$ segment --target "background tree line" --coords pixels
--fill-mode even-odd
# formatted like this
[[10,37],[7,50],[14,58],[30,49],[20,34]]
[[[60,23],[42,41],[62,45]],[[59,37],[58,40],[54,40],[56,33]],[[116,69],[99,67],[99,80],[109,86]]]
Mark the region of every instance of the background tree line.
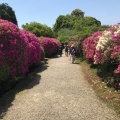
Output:
[[102,31],[109,27],[108,25],[101,25],[101,22],[95,18],[91,16],[84,16],[84,12],[79,9],[76,9],[72,11],[71,14],[65,15],[61,15],[57,18],[55,23],[53,27],[53,31],[57,33],[58,37],[58,41],[59,40],[63,43],[64,43],[68,42],[71,38],[72,36],[76,35],[83,38],[84,39],[88,37],[90,35],[99,30]]
[[[41,36],[45,37],[49,37],[58,39],[61,43],[68,43],[68,42],[72,37],[72,36],[76,35],[83,38],[83,39],[87,38],[87,37],[95,32],[100,30],[102,31],[109,27],[108,25],[101,25],[101,22],[95,18],[91,16],[84,16],[85,13],[81,10],[80,9],[76,9],[71,12],[71,13],[66,15],[62,15],[58,16],[54,25],[53,24],[53,28],[48,27],[47,25],[36,22],[32,22],[24,24],[22,26],[23,29],[29,31],[33,33],[38,37],[42,37]],[[1,5],[0,3],[0,19],[2,19],[10,21],[17,25],[18,24],[17,21],[15,13],[11,7],[6,3],[2,3]]]

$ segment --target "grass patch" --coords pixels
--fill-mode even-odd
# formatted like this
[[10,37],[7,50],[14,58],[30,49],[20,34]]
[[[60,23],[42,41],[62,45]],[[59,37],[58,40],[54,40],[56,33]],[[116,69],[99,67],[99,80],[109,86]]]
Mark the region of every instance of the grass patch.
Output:
[[83,74],[84,72],[85,77],[88,82],[92,87],[98,97],[107,104],[107,106],[115,110],[118,115],[120,115],[120,90],[116,91],[118,90],[114,90],[116,89],[112,87],[108,87],[107,84],[108,83],[103,82],[101,76],[100,78],[97,74],[97,69],[94,65],[94,67],[91,67],[91,65],[85,62],[87,61],[83,60],[83,58],[77,58],[77,63],[81,63],[80,64],[82,68]]

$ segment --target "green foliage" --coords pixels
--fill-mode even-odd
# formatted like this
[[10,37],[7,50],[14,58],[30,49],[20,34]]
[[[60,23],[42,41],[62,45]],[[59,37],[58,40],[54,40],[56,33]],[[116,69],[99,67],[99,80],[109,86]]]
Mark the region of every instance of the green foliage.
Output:
[[[67,14],[65,17],[65,15],[61,15],[57,18],[55,23],[53,27],[53,31],[57,33],[58,37],[59,40],[63,42],[65,41],[63,40],[65,35],[67,34],[62,34],[63,28],[64,29],[68,29],[72,31],[72,33],[68,35],[71,36],[76,35],[82,37],[84,39],[88,37],[90,35],[99,30],[103,31],[104,30],[109,27],[107,26],[109,25],[104,25],[102,26],[100,21],[93,17],[89,16],[84,17],[84,12],[79,9],[76,9],[72,11],[71,14]],[[66,33],[65,30],[64,33]],[[62,35],[64,36],[62,37],[61,35]]]
[[57,39],[62,43],[68,43],[68,42],[70,38],[73,34],[72,32],[74,32],[72,30],[65,28],[64,28],[59,31],[58,32],[58,38]]
[[73,27],[74,33],[75,34],[84,38],[88,37],[89,35],[94,33],[94,32],[98,31],[101,26],[101,25],[100,21],[99,21],[92,17],[83,17],[85,18],[81,18],[81,19],[76,21]]
[[76,9],[72,11],[71,16],[78,18],[83,18],[84,16],[84,12],[83,11],[79,9]]
[[63,36],[61,35],[65,36],[63,35],[67,36],[65,35],[69,36],[72,36],[73,35],[73,31],[69,29],[65,28],[64,28],[59,31],[58,32],[58,36]]
[[53,27],[53,31],[56,32],[57,32],[61,29],[65,28],[72,29],[73,24],[73,20],[72,20],[70,15],[65,15],[67,16],[61,15],[56,19],[56,22]]
[[1,5],[0,3],[0,19],[8,20],[8,21],[12,22],[17,25],[17,20],[15,14],[15,13],[10,6],[6,3],[2,3]]
[[67,36],[59,36],[57,39],[62,43],[66,44],[67,43],[69,38],[71,37]]
[[107,25],[101,25],[103,26],[99,27],[99,30],[103,31],[107,29],[105,28],[109,28],[111,26]]
[[42,23],[34,22],[29,23],[31,24],[26,23],[25,25],[22,25],[22,28],[27,31],[29,31],[36,35],[38,37],[42,37],[40,36],[46,37],[55,38],[56,36],[54,32],[53,32],[51,28],[46,25],[40,24]]
[[12,74],[10,70],[4,65],[5,66],[1,66],[0,69],[0,83],[2,81],[6,81],[12,78],[9,77],[13,75]]

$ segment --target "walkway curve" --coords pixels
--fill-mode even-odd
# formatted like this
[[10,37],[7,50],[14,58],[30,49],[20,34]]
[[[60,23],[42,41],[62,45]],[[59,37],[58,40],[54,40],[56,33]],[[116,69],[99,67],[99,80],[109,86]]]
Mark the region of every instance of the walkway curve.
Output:
[[[42,77],[40,78],[36,78],[38,77],[33,78],[36,79],[28,85],[27,88],[20,92],[16,95],[11,107],[7,110],[6,114],[3,118],[3,120],[116,120],[120,119],[113,110],[109,109],[103,102],[101,102],[94,92],[89,84],[85,79],[81,69],[81,66],[78,64],[71,64],[68,57],[66,57],[63,53],[63,57],[58,57],[48,60],[47,69],[38,73],[36,73]],[[34,82],[38,82],[39,83],[34,83]]]

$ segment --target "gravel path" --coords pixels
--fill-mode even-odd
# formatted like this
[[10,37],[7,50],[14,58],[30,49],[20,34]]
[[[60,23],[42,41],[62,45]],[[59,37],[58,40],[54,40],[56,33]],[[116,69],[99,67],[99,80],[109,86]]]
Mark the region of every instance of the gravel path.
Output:
[[113,110],[110,109],[103,103],[97,98],[94,92],[91,87],[84,78],[84,76],[81,70],[81,66],[77,64],[71,64],[67,57],[63,54],[63,56],[61,57],[54,58],[49,60],[47,65],[47,69],[43,71],[37,73],[37,76],[42,76],[33,78],[36,79],[28,85],[27,88],[15,95],[14,100],[13,100],[10,107],[7,110],[6,114],[3,118],[3,120],[120,120],[120,119]]

